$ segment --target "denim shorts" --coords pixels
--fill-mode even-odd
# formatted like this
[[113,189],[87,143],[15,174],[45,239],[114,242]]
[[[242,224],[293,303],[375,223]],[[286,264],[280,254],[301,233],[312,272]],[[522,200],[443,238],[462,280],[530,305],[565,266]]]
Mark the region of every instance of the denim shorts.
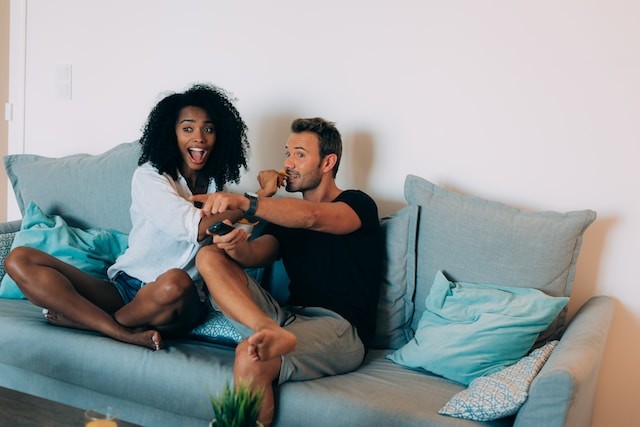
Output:
[[124,303],[127,304],[131,302],[134,298],[138,292],[145,283],[139,280],[128,275],[124,271],[120,271],[111,279],[111,283],[115,286],[119,293]]

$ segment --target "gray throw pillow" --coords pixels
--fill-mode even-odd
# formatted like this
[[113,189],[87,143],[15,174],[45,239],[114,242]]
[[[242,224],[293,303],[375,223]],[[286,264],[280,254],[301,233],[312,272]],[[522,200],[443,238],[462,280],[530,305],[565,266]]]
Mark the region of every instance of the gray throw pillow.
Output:
[[416,256],[416,238],[418,214],[419,210],[418,206],[408,206],[387,217],[382,218],[380,222],[383,235],[385,252],[383,264],[383,280],[381,284],[377,312],[377,320],[376,331],[371,347],[398,349],[409,341],[413,335],[410,325],[413,313],[413,303],[412,299],[415,288]]
[[[551,296],[570,296],[575,276],[576,266],[584,231],[596,219],[596,212],[589,210],[583,210],[564,213],[554,212],[532,212],[471,196],[462,195],[442,188],[420,177],[408,175],[405,182],[405,198],[409,204],[421,206],[418,227],[415,309],[411,327],[415,330],[425,308],[424,303],[438,270],[446,271],[451,280],[458,282],[485,283],[497,283],[514,287],[536,288]],[[566,314],[566,308],[544,333],[540,335],[538,342],[555,338],[562,331]]]
[[79,154],[58,158],[52,158],[28,154],[9,155],[4,157],[4,164],[16,198],[20,212],[24,215],[26,207],[33,201],[47,214],[63,216],[70,226],[81,228],[111,228],[128,234],[131,227],[129,212],[131,201],[131,179],[139,158],[140,147],[137,142],[121,144],[100,155]]

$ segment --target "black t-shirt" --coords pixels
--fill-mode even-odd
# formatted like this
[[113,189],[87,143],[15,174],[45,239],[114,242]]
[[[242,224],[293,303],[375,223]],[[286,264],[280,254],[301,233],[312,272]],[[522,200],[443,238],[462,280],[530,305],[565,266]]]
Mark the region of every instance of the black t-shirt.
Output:
[[327,308],[341,315],[356,327],[359,335],[365,346],[369,344],[375,331],[376,313],[380,281],[381,281],[382,243],[377,207],[374,201],[365,193],[355,190],[343,191],[333,202],[343,202],[349,205],[358,215],[362,223],[361,228],[349,234],[338,235],[302,229],[293,229],[270,224],[265,229],[264,234],[271,234],[279,241],[281,257],[290,280],[289,289],[290,293],[289,304],[297,306],[317,306]]

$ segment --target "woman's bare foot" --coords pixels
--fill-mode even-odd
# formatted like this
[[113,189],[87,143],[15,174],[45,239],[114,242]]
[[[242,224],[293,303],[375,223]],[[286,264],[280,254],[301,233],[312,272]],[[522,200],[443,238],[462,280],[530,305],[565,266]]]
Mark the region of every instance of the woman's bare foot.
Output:
[[148,330],[141,332],[135,332],[126,337],[119,340],[132,344],[143,346],[155,351],[162,349],[164,346],[161,336],[159,332],[154,330]]
[[[116,339],[120,341],[145,347],[155,351],[164,347],[160,333],[154,330],[142,330],[141,328],[112,338]],[[90,330],[90,329],[54,311],[45,308],[42,313],[49,323],[53,325],[73,328],[77,329]]]
[[278,325],[270,325],[264,327],[256,332],[247,339],[249,345],[248,349],[250,357],[256,360],[266,361],[290,352],[294,349],[297,341],[296,336]]
[[75,322],[56,312],[45,308],[42,311],[43,315],[48,322],[53,325],[72,328],[79,329],[87,330],[87,328],[80,324]]

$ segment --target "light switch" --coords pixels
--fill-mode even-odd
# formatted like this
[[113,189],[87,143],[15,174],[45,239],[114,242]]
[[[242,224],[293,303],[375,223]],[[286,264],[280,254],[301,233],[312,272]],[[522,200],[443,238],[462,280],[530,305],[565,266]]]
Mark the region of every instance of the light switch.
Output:
[[72,68],[71,64],[59,64],[56,68],[56,98],[60,100],[72,100]]

